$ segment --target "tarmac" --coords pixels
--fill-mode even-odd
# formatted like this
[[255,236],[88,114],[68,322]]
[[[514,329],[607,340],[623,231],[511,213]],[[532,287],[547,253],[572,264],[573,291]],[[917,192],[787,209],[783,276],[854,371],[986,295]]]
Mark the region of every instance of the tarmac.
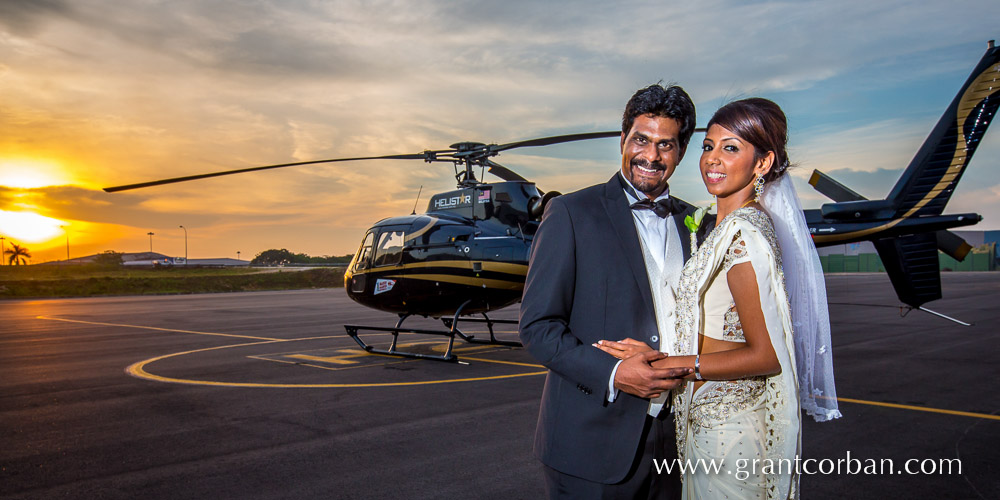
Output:
[[[521,348],[455,343],[462,364],[367,355],[346,335],[342,324],[392,326],[396,317],[354,304],[341,288],[279,292],[0,301],[0,498],[413,498],[535,499],[543,496],[541,468],[530,452],[545,370]],[[996,362],[1000,317],[1000,273],[943,273],[944,298],[926,307],[974,325],[966,327],[919,310],[902,313],[885,274],[827,275],[838,395],[843,418],[826,424],[804,419],[803,460],[813,460],[800,480],[803,499],[927,498],[1000,499],[1000,415]],[[403,335],[399,342],[420,353],[442,353],[442,337]],[[440,323],[416,317],[407,326],[436,329]],[[387,347],[389,335],[369,334],[368,341]],[[517,306],[490,315],[516,320]],[[505,324],[500,339],[516,340],[514,328]]]

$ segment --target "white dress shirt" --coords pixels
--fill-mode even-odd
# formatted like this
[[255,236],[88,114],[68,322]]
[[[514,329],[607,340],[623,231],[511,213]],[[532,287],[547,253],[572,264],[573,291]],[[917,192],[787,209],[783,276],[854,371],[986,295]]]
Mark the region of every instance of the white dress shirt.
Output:
[[[641,246],[644,251],[644,258],[651,257],[655,268],[663,270],[668,252],[668,242],[672,239],[678,239],[669,237],[672,230],[676,235],[676,226],[672,216],[660,217],[652,210],[632,210],[633,220],[641,241]],[[609,382],[608,401],[613,402],[619,393],[614,387],[614,379],[618,368],[623,361],[619,360],[612,371]],[[623,189],[627,201],[630,205],[641,200],[635,196],[640,192],[627,189]],[[660,346],[671,347],[673,342],[668,342],[664,339],[659,339],[660,345],[653,347],[670,354],[668,350],[659,348]],[[653,201],[658,201],[669,197],[669,186],[665,191]],[[634,189],[634,185],[619,171],[618,173],[626,183]],[[659,332],[660,337],[668,332]],[[683,265],[683,257],[680,264]],[[676,288],[676,282],[672,285]],[[670,333],[674,332],[671,327]]]

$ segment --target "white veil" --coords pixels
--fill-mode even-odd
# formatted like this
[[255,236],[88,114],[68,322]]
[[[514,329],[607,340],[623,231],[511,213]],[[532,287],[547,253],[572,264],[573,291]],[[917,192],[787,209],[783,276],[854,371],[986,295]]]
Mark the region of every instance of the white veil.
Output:
[[800,405],[806,412],[820,422],[842,417],[838,408],[833,371],[831,336],[825,281],[818,255],[811,237],[790,175],[786,173],[776,181],[767,184],[761,197],[760,202],[772,219],[782,255],[782,262],[791,309]]

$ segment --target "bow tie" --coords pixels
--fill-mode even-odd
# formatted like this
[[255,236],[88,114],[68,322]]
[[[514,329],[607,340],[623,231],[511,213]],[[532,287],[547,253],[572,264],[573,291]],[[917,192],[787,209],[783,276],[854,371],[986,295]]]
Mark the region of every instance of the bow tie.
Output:
[[668,197],[655,202],[646,198],[643,199],[630,205],[631,210],[642,210],[647,209],[651,210],[662,219],[670,215],[675,209],[672,198]]

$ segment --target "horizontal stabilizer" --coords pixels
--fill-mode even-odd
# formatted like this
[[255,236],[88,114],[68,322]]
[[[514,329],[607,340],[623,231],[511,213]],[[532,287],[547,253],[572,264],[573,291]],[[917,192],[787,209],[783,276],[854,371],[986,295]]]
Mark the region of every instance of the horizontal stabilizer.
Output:
[[900,301],[916,308],[927,302],[941,298],[941,285],[939,269],[938,244],[935,233],[921,233],[894,238],[875,239],[874,244]]
[[894,206],[892,202],[888,200],[860,200],[856,201],[847,201],[821,205],[820,211],[824,219],[865,221],[870,220],[886,220],[891,219],[894,212]]
[[[809,182],[817,191],[839,203],[823,205],[821,213],[824,217],[846,219],[859,218],[864,214],[857,210],[851,211],[851,207],[863,208],[861,204],[841,203],[845,202],[868,201],[865,197],[837,181],[828,175],[818,170],[814,170]],[[955,233],[945,230],[935,232],[938,249],[959,261],[963,261],[973,247]],[[886,208],[886,206],[874,206],[868,205],[867,208]]]
[[814,171],[808,182],[819,192],[836,202],[857,201],[866,200],[866,198],[842,184],[826,174],[818,170]]

